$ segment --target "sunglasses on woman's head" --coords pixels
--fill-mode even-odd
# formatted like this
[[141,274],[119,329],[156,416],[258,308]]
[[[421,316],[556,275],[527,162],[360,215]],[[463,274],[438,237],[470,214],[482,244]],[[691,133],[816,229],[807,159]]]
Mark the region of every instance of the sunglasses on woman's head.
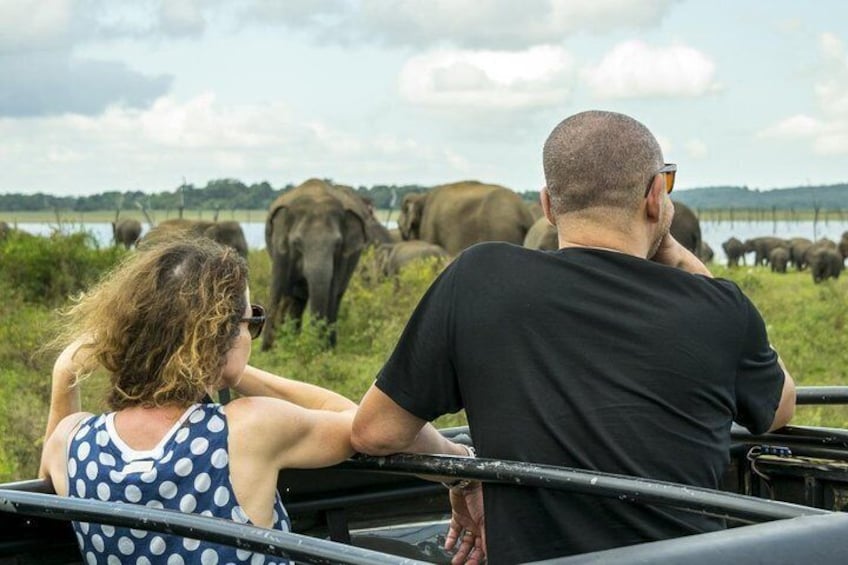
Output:
[[260,336],[266,320],[265,310],[262,306],[255,304],[251,304],[251,316],[240,320],[248,324],[248,331],[251,339],[255,339]]

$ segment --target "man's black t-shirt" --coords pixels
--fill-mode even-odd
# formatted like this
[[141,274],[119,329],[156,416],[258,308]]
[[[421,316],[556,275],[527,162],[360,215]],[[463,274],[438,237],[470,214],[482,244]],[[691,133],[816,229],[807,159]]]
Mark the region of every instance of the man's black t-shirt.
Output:
[[[735,420],[756,434],[768,430],[779,402],[784,376],[769,345],[762,317],[733,282],[694,275],[619,252],[573,247],[551,252],[531,250],[503,243],[483,243],[466,250],[437,278],[414,312],[393,354],[378,376],[377,386],[407,411],[427,421],[465,407],[474,443],[479,456],[590,469],[716,488],[728,462],[731,422]],[[720,529],[723,522],[705,516],[586,495],[493,484],[484,487],[489,558],[491,563],[516,563]]]

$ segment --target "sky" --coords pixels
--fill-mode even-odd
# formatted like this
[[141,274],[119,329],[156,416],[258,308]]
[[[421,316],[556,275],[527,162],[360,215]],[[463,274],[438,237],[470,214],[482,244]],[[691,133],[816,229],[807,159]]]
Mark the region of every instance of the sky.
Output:
[[473,179],[521,190],[538,190],[544,183],[540,149],[553,127],[568,115],[593,108],[627,113],[647,125],[660,141],[667,161],[679,164],[676,190],[727,184],[761,189],[848,182],[848,2],[837,0],[806,2],[771,0],[301,0],[0,0],[0,193],[83,195],[112,191],[171,192],[184,181],[200,187],[213,179],[234,178],[248,184],[266,181],[277,187],[319,176],[347,185],[408,184],[432,185]]

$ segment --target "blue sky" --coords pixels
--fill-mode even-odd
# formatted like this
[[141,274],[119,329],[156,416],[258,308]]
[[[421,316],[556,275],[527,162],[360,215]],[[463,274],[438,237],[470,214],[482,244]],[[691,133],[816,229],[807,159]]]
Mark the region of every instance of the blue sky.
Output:
[[761,189],[848,181],[848,3],[837,0],[811,2],[698,0],[285,0],[168,0],[158,1],[82,0],[0,1],[0,192],[89,194],[111,190],[172,191],[184,178],[198,187],[223,176],[279,186],[317,176],[352,185],[417,183],[431,185],[473,178],[524,191],[542,186],[541,147],[548,133],[564,116],[599,107],[627,113],[644,122],[661,141],[667,161],[679,163],[678,189],[729,184]]

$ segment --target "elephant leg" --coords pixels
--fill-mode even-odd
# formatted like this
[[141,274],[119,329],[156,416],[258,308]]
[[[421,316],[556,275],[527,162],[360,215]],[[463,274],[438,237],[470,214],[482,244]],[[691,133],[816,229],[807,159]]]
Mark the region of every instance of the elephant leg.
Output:
[[296,332],[299,332],[302,326],[302,319],[307,303],[307,299],[291,296],[293,297],[287,297],[286,302],[286,319],[291,319]]
[[266,326],[263,332],[261,350],[266,351],[272,347],[275,337],[276,328],[285,317],[285,313],[282,310],[283,286],[284,266],[278,258],[272,257],[272,266],[270,295],[267,311],[268,312]]

